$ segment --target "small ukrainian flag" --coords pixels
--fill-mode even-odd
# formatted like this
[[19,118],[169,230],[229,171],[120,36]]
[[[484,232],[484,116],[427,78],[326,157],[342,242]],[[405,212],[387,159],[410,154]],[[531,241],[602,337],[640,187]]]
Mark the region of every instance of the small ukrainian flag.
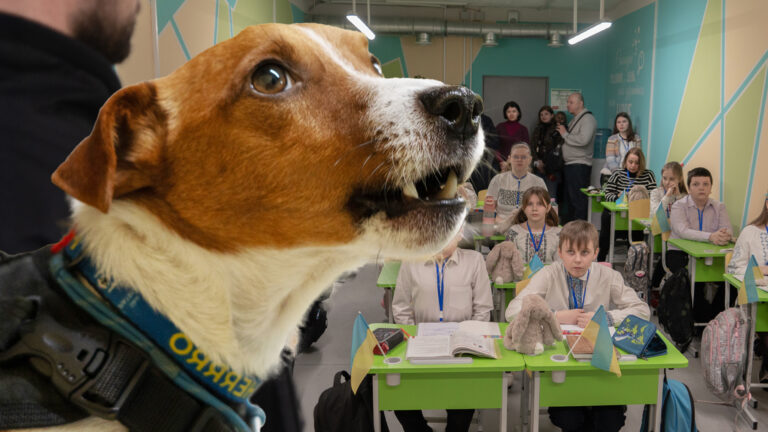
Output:
[[351,375],[350,382],[353,393],[355,393],[370,369],[373,363],[374,357],[373,351],[377,343],[376,339],[361,313],[358,313],[353,326],[352,342],[351,347]]
[[670,236],[671,232],[671,227],[665,211],[663,203],[661,203],[655,212],[651,225],[651,229],[653,236],[661,234],[664,241],[668,240]]
[[742,286],[738,294],[738,304],[741,305],[749,303],[754,303],[758,301],[757,286],[756,281],[762,279],[763,277],[762,273],[757,263],[755,256],[751,254],[745,273]]
[[620,377],[621,373],[618,362],[616,353],[607,323],[605,308],[601,305],[592,318],[582,333],[582,337],[588,340],[594,348],[591,361],[591,365],[597,368],[614,373]]

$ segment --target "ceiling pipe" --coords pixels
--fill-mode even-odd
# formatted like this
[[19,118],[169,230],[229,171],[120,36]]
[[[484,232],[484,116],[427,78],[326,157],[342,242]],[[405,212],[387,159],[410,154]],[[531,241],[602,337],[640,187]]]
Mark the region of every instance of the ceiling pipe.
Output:
[[[567,24],[519,24],[495,23],[459,22],[422,18],[380,17],[370,27],[376,33],[400,35],[417,35],[422,32],[437,36],[472,36],[485,38],[488,33],[493,33],[495,37],[536,38],[551,38],[552,33],[558,33],[565,36],[576,33],[569,29]],[[307,16],[307,21],[351,29],[355,28],[342,18],[334,16],[316,15],[318,16]]]

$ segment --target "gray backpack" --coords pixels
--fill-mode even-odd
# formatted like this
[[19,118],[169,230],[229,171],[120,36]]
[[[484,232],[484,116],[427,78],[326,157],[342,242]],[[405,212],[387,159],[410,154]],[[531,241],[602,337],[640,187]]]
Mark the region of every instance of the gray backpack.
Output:
[[629,246],[627,254],[627,259],[624,268],[625,283],[636,291],[642,298],[645,296],[649,286],[649,258],[650,252],[648,246],[645,242],[638,242]]
[[740,308],[729,308],[719,314],[707,324],[703,332],[701,342],[701,361],[703,372],[707,386],[715,395],[729,402],[745,397],[744,384],[744,375],[747,359],[747,347],[749,331],[749,323],[745,314]]

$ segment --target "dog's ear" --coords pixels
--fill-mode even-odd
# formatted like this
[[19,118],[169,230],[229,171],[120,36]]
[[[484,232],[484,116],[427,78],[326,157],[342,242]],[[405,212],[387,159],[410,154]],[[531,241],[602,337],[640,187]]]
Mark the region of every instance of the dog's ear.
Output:
[[166,115],[157,103],[156,90],[154,83],[147,82],[122,89],[113,95],[101,109],[91,134],[80,143],[52,175],[52,182],[71,196],[106,213],[113,199],[151,184],[149,166],[158,155],[159,143],[166,138]]

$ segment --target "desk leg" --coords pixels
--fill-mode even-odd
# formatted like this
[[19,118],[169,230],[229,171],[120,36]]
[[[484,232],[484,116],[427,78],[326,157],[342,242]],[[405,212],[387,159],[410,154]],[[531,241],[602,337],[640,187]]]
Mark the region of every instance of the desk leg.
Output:
[[393,292],[392,288],[388,287],[386,288],[385,289],[385,302],[387,309],[388,322],[390,323],[394,323],[393,311],[392,310],[393,296]]
[[691,255],[689,255],[689,270],[690,284],[692,308],[694,304],[695,286],[696,262],[698,260]]
[[502,372],[502,389],[501,387],[502,395],[500,413],[500,432],[507,432],[507,406],[508,392],[509,374],[505,372]]
[[531,419],[530,423],[531,425],[530,432],[539,432],[539,414],[540,408],[539,404],[540,400],[540,372],[533,372],[532,374],[533,382],[531,388],[531,396],[532,394],[531,402],[531,406],[530,413]]
[[[648,237],[648,244],[650,253],[649,260],[649,284],[653,280],[654,271],[655,267],[654,262],[654,248],[655,244],[654,237],[652,233],[651,233],[647,235]],[[649,285],[649,290],[648,288],[649,296],[647,301],[650,305],[650,292],[652,287]]]
[[615,231],[615,212],[611,212],[610,233],[610,241],[608,261],[613,266],[614,256]]
[[593,197],[588,197],[588,214],[587,221],[590,223],[592,223],[592,211],[593,201]]
[[523,427],[522,430],[526,430],[529,425],[530,411],[529,412],[530,392],[530,387],[531,383],[528,371],[524,370],[522,372],[522,389],[520,409],[520,413]]
[[660,432],[661,430],[662,407],[663,401],[663,390],[664,374],[664,370],[660,368],[659,373],[658,383],[657,398],[657,403],[654,410],[654,432]]
[[381,432],[381,422],[378,397],[378,378],[377,374],[372,376],[373,396],[372,406],[373,410],[373,420],[374,432]]

